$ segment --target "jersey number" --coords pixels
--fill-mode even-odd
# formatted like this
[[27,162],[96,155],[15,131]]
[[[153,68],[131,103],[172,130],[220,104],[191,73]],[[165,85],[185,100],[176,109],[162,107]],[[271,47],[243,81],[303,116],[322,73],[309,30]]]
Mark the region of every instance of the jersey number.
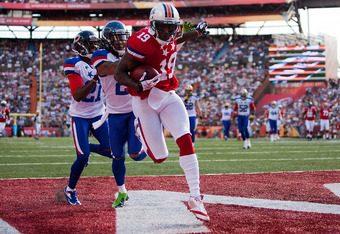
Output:
[[239,112],[247,112],[248,108],[248,105],[239,105]]
[[[101,85],[97,85],[92,89],[91,93],[85,98],[81,100],[84,102],[97,102],[101,100],[101,95],[100,97],[101,91]],[[97,86],[98,87],[98,91],[96,95]],[[87,81],[86,84],[89,82],[91,81]],[[96,99],[95,97],[96,96]]]
[[[160,69],[163,74],[165,74],[167,73],[167,69],[171,69],[171,73],[168,76],[168,77],[170,80],[173,76],[174,70],[173,68],[175,65],[176,58],[177,52],[176,52],[172,54],[171,55],[168,62],[165,58],[160,64],[161,68],[162,69]],[[139,39],[143,42],[146,42],[149,38],[150,40],[150,35],[145,33],[146,32],[142,32],[141,34],[136,37]],[[161,80],[165,80],[168,78],[165,76],[163,76],[159,79]]]
[[129,93],[126,91],[126,87],[121,85],[120,83],[116,83],[116,95],[126,95]]

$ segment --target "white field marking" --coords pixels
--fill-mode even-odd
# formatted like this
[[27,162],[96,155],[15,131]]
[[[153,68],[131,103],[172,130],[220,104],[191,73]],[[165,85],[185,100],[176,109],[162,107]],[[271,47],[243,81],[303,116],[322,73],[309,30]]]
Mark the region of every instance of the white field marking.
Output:
[[42,157],[46,158],[47,157],[76,157],[75,153],[73,156],[73,154],[71,155],[72,154],[64,155],[57,155],[49,154],[47,155],[11,155],[1,156],[0,154],[0,158],[23,158],[32,157],[30,158]]
[[[242,149],[241,146],[237,147],[229,147],[225,146],[227,147],[199,147],[195,148],[195,153],[208,150],[229,150]],[[251,148],[262,149],[292,149],[296,148],[299,149],[302,147],[300,146],[261,146],[256,145]],[[308,147],[309,149],[314,148],[320,149],[319,148],[321,147],[317,145],[312,146]],[[169,151],[179,151],[179,149],[177,148],[168,148]],[[340,148],[340,144],[338,145],[332,145],[332,148]]]
[[[250,154],[267,154],[286,153],[286,154],[293,153],[305,153],[316,152],[325,153],[336,152],[340,152],[340,150],[331,150],[319,151],[321,150],[315,151],[287,151],[283,152],[279,151],[270,151],[272,152],[265,151],[261,152],[257,151],[257,152],[246,150],[245,151],[239,152],[217,152],[215,153],[211,152],[207,153],[198,151],[198,154],[196,151],[197,156],[202,155],[210,155],[214,154],[219,155],[231,155]],[[28,154],[22,155],[1,155],[0,153],[0,158],[7,158],[34,157],[65,157],[76,156],[72,154],[66,155],[50,155],[52,154],[44,155],[26,155]],[[168,157],[179,157],[179,153],[169,153]]]
[[340,198],[340,183],[334,183],[330,184],[324,184],[324,188],[325,187],[327,188],[337,196]]
[[7,234],[20,234],[20,232],[19,232],[13,227],[6,222],[0,218],[0,233]]
[[75,149],[75,146],[74,145],[70,146],[55,146],[51,147],[53,146],[49,146],[45,145],[47,146],[43,145],[45,146],[39,146],[39,148],[52,148],[50,147],[55,148],[70,148]]
[[225,154],[229,155],[229,154],[233,155],[238,154],[270,154],[283,153],[287,154],[292,153],[314,153],[318,152],[322,153],[339,152],[340,152],[340,150],[327,150],[323,151],[319,150],[313,151],[277,151],[273,151],[267,152],[269,151],[259,152],[260,151],[256,152],[247,150],[240,152],[220,152],[212,153],[214,152],[206,153],[202,152],[196,153],[200,155],[204,155],[209,154],[207,155],[218,154]]
[[7,141],[3,143],[6,144],[14,144],[18,145],[22,144],[25,145],[23,144],[30,145],[34,145],[45,144],[42,142],[36,142],[38,141],[34,142],[26,142],[28,141],[24,142],[11,141]]
[[185,233],[210,232],[210,230],[187,209],[186,205],[183,201],[187,202],[189,198],[189,194],[163,191],[150,191],[143,190],[139,191],[128,191],[129,196],[129,200],[123,208],[116,208],[116,214],[117,226],[116,228],[117,234],[124,233]]
[[207,203],[219,204],[234,205],[262,208],[281,210],[295,211],[302,212],[311,212],[327,214],[335,214],[340,215],[340,205],[332,204],[324,204],[311,202],[297,201],[272,200],[266,199],[261,199],[249,198],[226,196],[208,195],[204,195],[204,202]]
[[41,150],[43,149],[39,149],[33,148],[35,149],[28,150],[24,149],[26,150],[11,150],[7,152],[14,153],[24,153],[29,152],[27,153],[32,153],[32,151],[41,152],[55,152],[55,151],[59,152],[63,151],[63,152],[67,151],[68,152],[73,150],[71,149],[47,149]]
[[[327,158],[287,158],[267,159],[229,159],[223,160],[225,159],[215,160],[199,160],[200,163],[205,162],[209,163],[210,162],[237,162],[258,161],[301,161],[322,160],[340,160],[340,157],[336,157],[332,158],[333,157],[329,157]],[[4,164],[0,164],[0,166],[24,166],[31,165],[29,166],[40,165],[61,165],[72,164],[73,163],[67,162],[63,163],[16,163]],[[126,161],[125,164],[136,163],[143,164],[147,163],[150,164],[150,163],[154,164],[154,162],[152,161],[137,161],[139,162],[133,161]],[[175,160],[171,161],[164,161],[163,164],[166,163],[179,163],[179,160]],[[107,162],[91,162],[91,164],[107,164],[111,162],[109,161]]]
[[[297,173],[304,173],[309,172],[307,173],[316,172],[340,172],[340,170],[335,169],[331,169],[329,170],[307,171],[286,171],[266,172],[257,172],[237,173],[229,173],[209,174],[201,174],[204,175],[215,176],[234,175],[242,175],[271,174],[278,174]],[[69,177],[36,177],[28,178],[9,178],[1,179],[0,177],[0,181],[3,180],[30,180],[37,179],[35,180],[45,179],[49,179],[47,180],[54,179],[68,179]],[[176,176],[181,177],[185,176],[182,174],[178,174],[180,175],[154,175],[134,176],[126,176],[131,178],[136,177],[140,178],[143,177],[171,177]],[[115,176],[82,176],[82,178],[95,178],[112,177],[112,178]]]
[[[116,209],[117,217],[117,233],[181,233],[206,232],[210,230],[188,210],[183,202],[185,202],[189,199],[189,195],[185,193],[173,192],[156,190],[152,191],[140,190],[142,191],[129,191],[129,200],[123,208]],[[212,204],[237,205],[240,206],[261,208],[279,210],[317,213],[330,214],[335,214],[340,215],[340,205],[332,204],[326,204],[298,201],[290,201],[248,198],[212,195],[204,195],[204,202]]]

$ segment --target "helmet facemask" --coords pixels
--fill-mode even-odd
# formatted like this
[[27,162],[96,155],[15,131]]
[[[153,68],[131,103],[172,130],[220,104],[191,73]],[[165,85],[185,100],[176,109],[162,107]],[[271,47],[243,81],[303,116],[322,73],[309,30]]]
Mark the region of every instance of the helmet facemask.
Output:
[[151,25],[152,30],[155,32],[155,35],[154,35],[159,44],[163,44],[162,45],[170,43],[176,40],[179,36],[179,31],[180,33],[179,27],[180,29],[179,25],[168,23],[163,22],[153,21]]

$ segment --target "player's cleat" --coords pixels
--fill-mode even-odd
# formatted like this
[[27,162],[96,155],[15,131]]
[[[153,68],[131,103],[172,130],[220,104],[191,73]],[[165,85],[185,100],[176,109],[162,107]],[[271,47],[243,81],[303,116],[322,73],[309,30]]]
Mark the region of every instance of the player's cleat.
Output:
[[119,208],[124,206],[126,201],[130,200],[129,199],[128,195],[126,194],[128,193],[120,193],[119,191],[118,196],[112,206],[112,208]]
[[251,144],[250,139],[246,139],[247,143],[247,148],[250,149],[251,148]]
[[247,140],[244,140],[244,144],[243,149],[246,149],[247,147]]
[[81,204],[77,197],[79,195],[77,195],[75,190],[73,191],[67,191],[67,187],[66,187],[64,192],[65,194],[66,199],[69,204],[72,205],[81,205]]
[[224,136],[225,141],[228,141],[228,137],[226,136]]
[[205,221],[209,221],[210,219],[210,218],[207,213],[207,212],[204,207],[203,200],[203,195],[201,195],[197,197],[190,197],[188,204],[188,207],[191,212],[194,213],[197,218]]

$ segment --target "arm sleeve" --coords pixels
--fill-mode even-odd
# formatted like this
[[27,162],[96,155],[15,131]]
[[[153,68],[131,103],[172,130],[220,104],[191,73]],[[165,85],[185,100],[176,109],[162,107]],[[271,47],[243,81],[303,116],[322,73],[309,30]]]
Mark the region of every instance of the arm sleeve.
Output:
[[83,86],[83,82],[79,74],[70,74],[67,76],[69,80],[69,85],[71,90],[72,96],[78,88]]

